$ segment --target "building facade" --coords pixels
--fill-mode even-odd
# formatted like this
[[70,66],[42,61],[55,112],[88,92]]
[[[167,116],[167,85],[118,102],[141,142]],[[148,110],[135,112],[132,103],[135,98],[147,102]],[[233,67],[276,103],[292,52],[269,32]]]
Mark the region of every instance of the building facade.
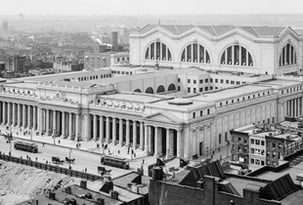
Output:
[[117,69],[110,68],[44,76],[16,79],[2,83],[0,91],[1,123],[4,128],[11,126],[14,132],[27,131],[50,137],[54,136],[78,140],[92,140],[141,149],[148,155],[171,157],[176,156],[189,159],[198,156],[208,155],[222,147],[228,145],[231,140],[229,130],[241,127],[253,123],[273,123],[283,120],[286,116],[297,117],[302,115],[302,78],[298,76],[287,77],[278,74],[300,71],[302,60],[302,51],[301,38],[292,28],[262,27],[234,27],[218,26],[214,27],[170,26],[152,26],[148,25],[131,35],[130,71],[134,68],[141,71],[130,75],[119,76]]

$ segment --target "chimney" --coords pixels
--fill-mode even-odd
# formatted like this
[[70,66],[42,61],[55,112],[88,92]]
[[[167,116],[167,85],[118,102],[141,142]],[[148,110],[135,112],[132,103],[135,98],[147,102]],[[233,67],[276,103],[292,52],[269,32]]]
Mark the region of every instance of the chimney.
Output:
[[87,181],[83,180],[81,180],[80,183],[80,187],[84,189],[87,189]]
[[65,192],[68,194],[71,194],[71,187],[69,186],[65,188]]
[[101,198],[97,198],[97,205],[105,205],[105,199]]
[[118,200],[118,195],[120,194],[116,191],[111,190],[110,193],[111,197],[116,200]]
[[152,171],[153,171],[152,174],[152,179],[155,180],[163,180],[163,174],[162,167],[154,167]]
[[49,192],[49,198],[53,200],[55,200],[55,193],[53,192]]

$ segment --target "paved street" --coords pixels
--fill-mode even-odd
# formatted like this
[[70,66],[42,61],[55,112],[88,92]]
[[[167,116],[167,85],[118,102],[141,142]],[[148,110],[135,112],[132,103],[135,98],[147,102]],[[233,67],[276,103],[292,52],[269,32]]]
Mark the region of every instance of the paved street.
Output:
[[[56,146],[45,144],[44,147],[41,143],[37,143],[39,148],[39,153],[32,153],[13,149],[13,142],[17,140],[13,140],[12,144],[6,143],[5,137],[0,137],[0,151],[7,153],[10,151],[10,145],[11,147],[11,152],[13,156],[26,158],[28,155],[33,161],[37,158],[39,162],[47,162],[45,161],[51,162],[51,157],[54,156],[60,157],[62,159],[69,156],[69,152],[71,157],[71,158],[75,158],[75,163],[71,165],[73,169],[81,171],[87,168],[87,172],[93,174],[97,174],[97,168],[100,164],[100,155],[94,154],[88,152],[84,152],[79,150],[72,150],[70,154],[70,149]],[[107,166],[106,165],[106,169],[111,169],[111,176],[116,177],[127,173],[136,169],[125,170]],[[68,167],[69,164],[65,163],[58,166]]]

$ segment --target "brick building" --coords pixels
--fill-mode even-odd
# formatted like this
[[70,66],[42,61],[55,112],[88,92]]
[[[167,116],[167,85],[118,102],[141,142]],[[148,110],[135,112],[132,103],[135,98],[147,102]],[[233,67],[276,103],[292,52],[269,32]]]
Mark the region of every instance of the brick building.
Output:
[[290,205],[297,205],[301,204],[299,195],[303,194],[303,190],[297,188],[288,174],[281,177],[273,181],[257,179],[256,178],[233,175],[224,173],[220,164],[216,161],[208,164],[195,167],[188,167],[185,171],[177,173],[174,179],[165,179],[161,168],[158,167],[153,170],[153,178],[150,182],[149,200],[150,204],[157,205],[185,205],[183,204],[198,205],[204,204],[211,205],[280,205],[286,203]]

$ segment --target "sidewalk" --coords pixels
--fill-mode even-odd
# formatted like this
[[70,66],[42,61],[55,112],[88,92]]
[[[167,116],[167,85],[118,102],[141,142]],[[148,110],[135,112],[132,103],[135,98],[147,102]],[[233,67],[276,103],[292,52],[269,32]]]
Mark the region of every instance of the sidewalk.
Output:
[[[146,155],[143,150],[138,148],[133,150],[132,146],[129,150],[127,146],[114,145],[112,144],[107,144],[107,148],[108,149],[103,149],[100,141],[97,142],[92,140],[85,142],[78,142],[81,146],[77,147],[77,142],[73,140],[66,139],[59,137],[54,138],[51,136],[44,136],[36,135],[36,132],[32,132],[31,130],[27,129],[20,128],[14,127],[8,129],[2,125],[0,127],[1,133],[7,133],[12,132],[13,138],[22,140],[31,141],[38,143],[43,143],[55,146],[59,146],[67,148],[72,149],[88,152],[98,155],[104,154],[124,158],[131,160],[137,160],[147,156]],[[132,149],[136,157],[132,154]],[[98,149],[97,144],[100,144]],[[106,144],[104,142],[104,147]]]

